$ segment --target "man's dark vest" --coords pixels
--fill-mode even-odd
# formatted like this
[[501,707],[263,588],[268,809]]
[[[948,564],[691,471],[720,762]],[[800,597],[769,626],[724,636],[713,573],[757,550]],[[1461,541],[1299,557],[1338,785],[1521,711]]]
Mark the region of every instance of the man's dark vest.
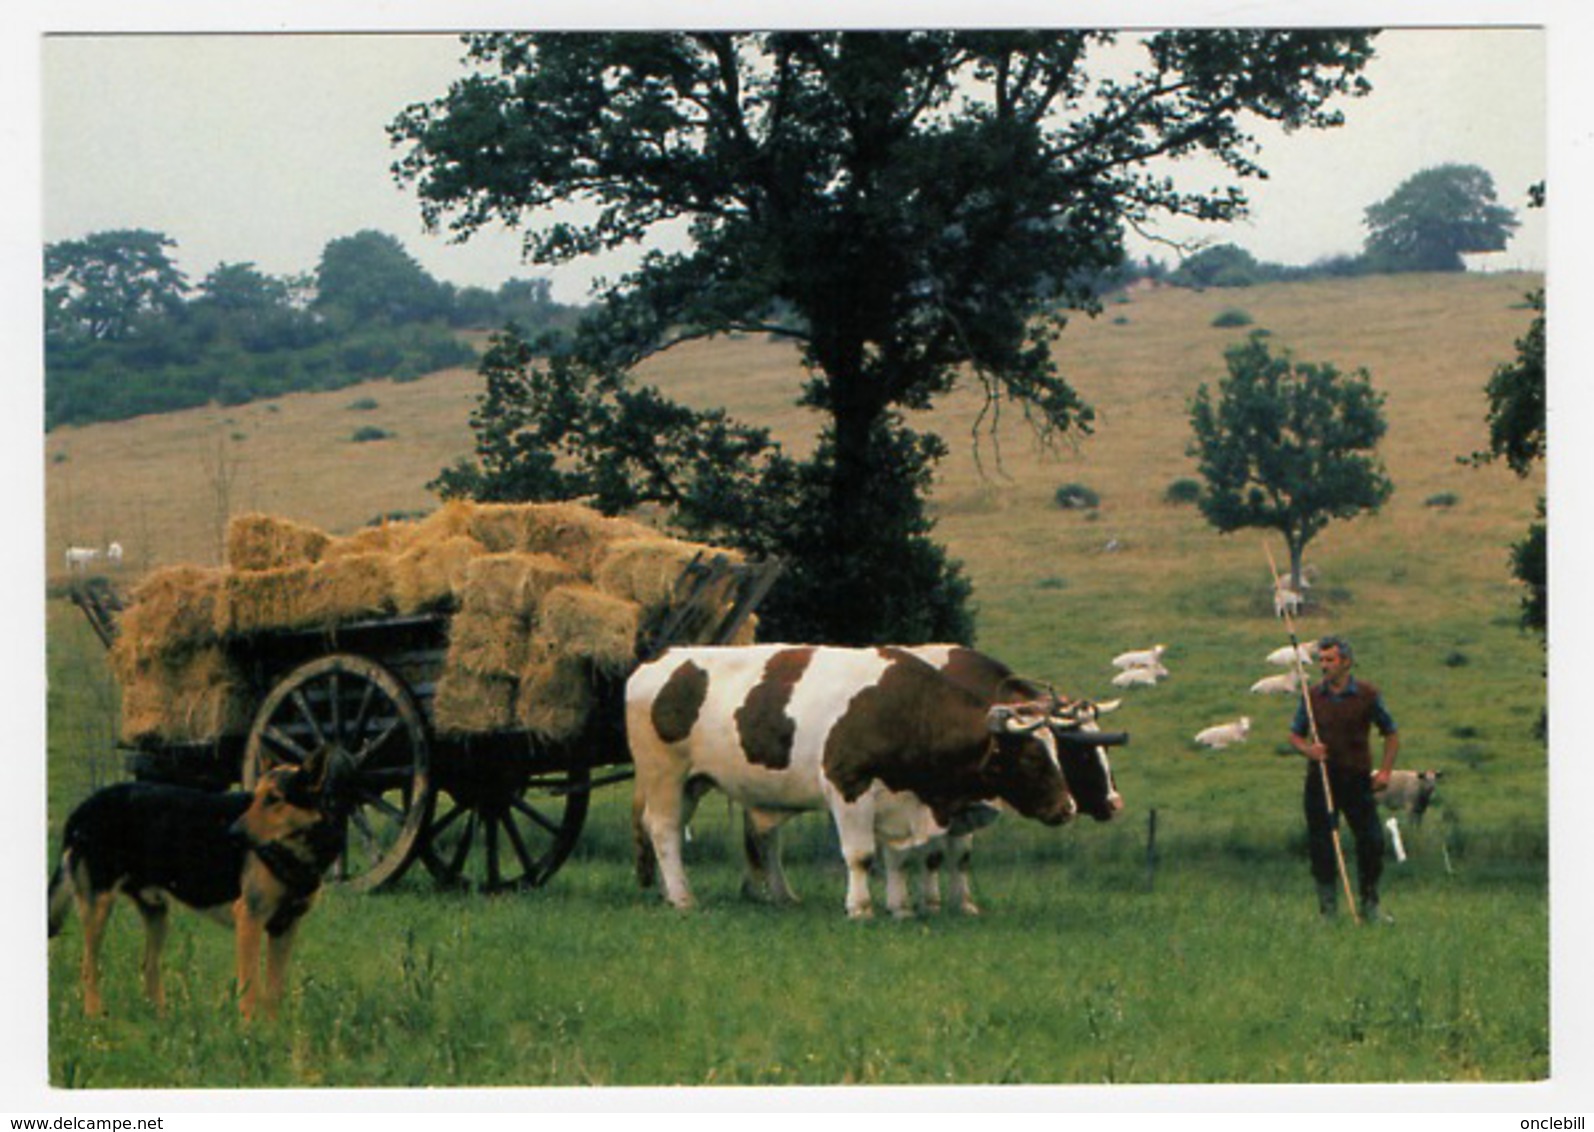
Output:
[[1369,772],[1373,769],[1369,739],[1373,710],[1380,696],[1375,685],[1357,680],[1349,694],[1342,697],[1327,694],[1326,684],[1321,683],[1311,689],[1311,705],[1320,738],[1328,750],[1328,761],[1333,766]]

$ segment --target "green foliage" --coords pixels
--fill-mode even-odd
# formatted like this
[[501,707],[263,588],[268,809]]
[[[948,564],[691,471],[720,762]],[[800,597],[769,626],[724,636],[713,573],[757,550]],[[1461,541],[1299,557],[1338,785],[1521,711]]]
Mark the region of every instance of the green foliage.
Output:
[[1164,493],[1164,501],[1170,504],[1193,504],[1198,502],[1202,494],[1202,485],[1197,479],[1183,477],[1170,482]]
[[383,428],[376,426],[362,426],[353,433],[351,440],[356,443],[363,443],[390,439],[394,434]]
[[1516,342],[1517,358],[1497,367],[1487,384],[1489,443],[1487,449],[1471,456],[1472,463],[1482,463],[1501,458],[1518,476],[1525,476],[1537,461],[1544,458],[1546,440],[1545,296],[1542,288],[1526,296],[1527,307],[1538,312],[1525,335]]
[[1511,573],[1526,589],[1522,602],[1522,625],[1543,634],[1547,632],[1548,604],[1547,561],[1547,532],[1545,500],[1541,497],[1538,503],[1538,521],[1531,524],[1526,535],[1511,547]]
[[120,341],[139,336],[142,320],[170,313],[179,307],[188,288],[186,279],[167,253],[176,243],[161,233],[144,230],[119,230],[94,233],[82,239],[49,244],[44,251],[46,338],[65,340]]
[[1247,287],[1264,280],[1263,266],[1248,252],[1234,244],[1221,244],[1201,250],[1188,258],[1171,274],[1169,281],[1175,285],[1191,287]]
[[1057,507],[1066,510],[1092,510],[1098,507],[1100,503],[1099,494],[1088,486],[1076,483],[1061,485],[1054,494],[1054,502]]
[[1189,448],[1207,485],[1198,506],[1211,524],[1224,534],[1249,527],[1276,530],[1284,537],[1290,553],[1290,576],[1298,587],[1302,551],[1331,520],[1377,511],[1394,489],[1374,451],[1387,428],[1382,412],[1383,395],[1375,391],[1365,370],[1343,376],[1333,365],[1296,362],[1287,351],[1275,356],[1263,339],[1255,335],[1225,352],[1229,375],[1220,383],[1216,396],[1203,384],[1191,402],[1190,415],[1194,438]]
[[1247,311],[1237,308],[1227,308],[1213,318],[1211,325],[1216,328],[1235,328],[1253,325],[1254,317]]
[[379,402],[373,397],[366,396],[357,399],[349,404],[347,408],[352,411],[370,411],[379,408]]
[[395,237],[378,231],[367,230],[330,241],[324,249],[316,274],[316,293],[313,308],[336,323],[355,325],[383,324],[394,325],[443,319],[448,315],[449,296],[442,286],[426,272]]
[[1478,166],[1447,164],[1419,171],[1400,185],[1390,197],[1365,209],[1365,225],[1369,230],[1364,254],[1376,271],[1464,271],[1463,254],[1502,251],[1519,224],[1513,211],[1498,204],[1492,175]]
[[1424,506],[1432,508],[1448,509],[1457,505],[1460,501],[1459,495],[1454,492],[1441,492],[1427,497],[1424,501]]

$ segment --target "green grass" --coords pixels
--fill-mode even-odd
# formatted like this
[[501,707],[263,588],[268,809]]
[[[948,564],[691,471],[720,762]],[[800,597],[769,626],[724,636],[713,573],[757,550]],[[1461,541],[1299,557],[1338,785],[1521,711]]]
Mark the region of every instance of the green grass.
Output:
[[[1121,821],[1048,830],[1010,817],[980,835],[974,859],[981,918],[850,924],[842,914],[844,880],[825,818],[794,821],[787,858],[803,905],[783,913],[741,902],[735,819],[715,796],[703,802],[687,862],[703,908],[681,917],[633,886],[627,787],[600,792],[575,856],[543,891],[512,897],[444,896],[415,875],[390,896],[331,894],[303,926],[284,1019],[249,1030],[235,1022],[227,933],[188,915],[172,925],[168,1017],[156,1019],[137,994],[138,919],[123,909],[106,944],[108,1020],[81,1018],[75,926],[49,946],[50,1081],[65,1086],[653,1085],[688,1084],[1527,1081],[1549,1073],[1548,757],[1532,730],[1545,700],[1543,647],[1518,629],[1505,548],[1526,529],[1543,482],[1454,464],[1483,443],[1483,384],[1528,322],[1512,304],[1534,280],[1491,277],[1408,277],[1251,288],[1246,307],[1302,357],[1367,368],[1390,397],[1385,456],[1398,491],[1381,516],[1330,526],[1307,551],[1323,571],[1301,633],[1345,632],[1402,726],[1402,766],[1446,771],[1423,829],[1405,828],[1410,863],[1389,866],[1384,905],[1399,921],[1387,931],[1318,924],[1305,857],[1300,763],[1282,741],[1294,703],[1247,692],[1285,635],[1272,613],[1260,536],[1217,536],[1192,508],[1166,505],[1165,486],[1187,474],[1185,398],[1223,370],[1209,324],[1223,297],[1174,291],[1136,298],[1134,334],[1079,321],[1059,346],[1065,370],[1100,411],[1095,436],[1057,458],[1039,459],[1015,431],[1003,438],[1005,480],[980,479],[966,445],[953,444],[934,491],[937,531],[975,582],[980,646],[1073,695],[1105,696],[1116,652],[1166,642],[1170,680],[1128,693],[1111,726],[1133,736],[1113,762],[1128,808]],[[348,392],[285,400],[281,418],[250,412],[251,454],[235,501],[337,529],[426,502],[419,486],[463,448],[468,385],[433,380],[379,390],[405,445],[338,445]],[[199,557],[215,533],[194,453],[213,450],[214,423],[201,415],[51,433],[51,447],[71,457],[50,472],[51,531],[108,531],[111,514],[135,515],[148,542],[126,539],[142,565]],[[115,692],[100,649],[72,607],[49,602],[49,839],[88,789],[117,777]],[[647,376],[695,403],[719,404],[792,440],[812,422],[787,407],[801,377],[789,350],[750,340],[689,348]],[[1244,713],[1254,719],[1250,741],[1217,755],[1193,745],[1197,729]],[[1052,505],[1057,484],[1073,480],[1100,490],[1094,521]],[[946,438],[966,437],[979,404],[953,395],[933,422]],[[1147,873],[1147,814],[1157,810],[1158,868]],[[1458,491],[1465,507],[1425,506],[1440,491]]]

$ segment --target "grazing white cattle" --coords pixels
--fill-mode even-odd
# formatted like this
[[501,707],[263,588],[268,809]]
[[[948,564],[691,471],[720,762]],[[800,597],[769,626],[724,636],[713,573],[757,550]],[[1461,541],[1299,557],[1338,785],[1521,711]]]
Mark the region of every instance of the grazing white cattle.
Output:
[[1153,666],[1140,666],[1127,668],[1117,674],[1111,681],[1114,686],[1122,688],[1141,686],[1154,686],[1163,678],[1169,675],[1168,670],[1160,665]]
[[1283,667],[1293,667],[1299,659],[1301,665],[1308,665],[1316,661],[1318,650],[1316,641],[1309,641],[1296,646],[1283,646],[1268,654],[1265,660],[1271,665]]
[[998,803],[1046,824],[1063,825],[1081,809],[1068,787],[1058,748],[1091,751],[1124,738],[1082,731],[1083,711],[1062,701],[993,705],[904,649],[768,645],[736,648],[675,648],[637,669],[626,685],[626,728],[636,774],[633,814],[637,838],[639,880],[650,884],[656,862],[667,901],[682,909],[693,904],[681,856],[681,830],[702,793],[715,786],[746,807],[757,855],[768,866],[776,900],[793,899],[778,868],[774,830],[795,813],[827,808],[836,824],[848,873],[846,911],[857,919],[873,913],[867,873],[881,840],[892,850],[915,850],[938,836],[960,831],[958,819],[984,804]]
[[1212,749],[1223,749],[1233,744],[1245,741],[1248,735],[1251,721],[1249,717],[1242,716],[1237,720],[1206,728],[1196,734],[1194,738],[1196,743]]
[[1423,815],[1434,797],[1439,779],[1444,772],[1436,770],[1415,771],[1411,770],[1393,770],[1387,788],[1377,793],[1376,797],[1380,805],[1391,811],[1410,813],[1419,825]]
[[123,559],[123,549],[120,543],[113,541],[108,545],[106,553],[107,561],[114,564],[120,564]]
[[100,551],[96,548],[70,546],[66,552],[66,565],[69,571],[76,571],[87,570],[100,556]]
[[1115,656],[1112,661],[1113,666],[1121,669],[1142,668],[1155,668],[1161,666],[1161,659],[1166,650],[1166,645],[1158,644],[1149,649],[1128,651]]
[[1284,673],[1265,677],[1255,682],[1250,689],[1251,693],[1264,694],[1295,694],[1299,689],[1299,682],[1297,673],[1293,670]]
[[1298,591],[1283,584],[1281,584],[1274,589],[1273,598],[1276,617],[1282,618],[1287,613],[1293,616],[1299,613],[1304,601],[1303,595]]

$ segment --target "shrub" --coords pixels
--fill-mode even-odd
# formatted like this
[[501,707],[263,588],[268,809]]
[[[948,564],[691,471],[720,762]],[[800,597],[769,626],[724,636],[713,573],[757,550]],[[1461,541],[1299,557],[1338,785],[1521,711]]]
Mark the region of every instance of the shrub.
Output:
[[1054,500],[1057,507],[1067,510],[1093,510],[1099,506],[1100,499],[1098,493],[1083,484],[1065,484],[1057,489]]
[[1039,579],[1036,583],[1036,588],[1044,590],[1061,590],[1067,588],[1068,583],[1066,579],[1060,576],[1053,575]]
[[384,440],[392,437],[392,433],[382,428],[374,426],[365,426],[355,431],[352,437],[353,442],[360,443]]
[[374,410],[380,406],[375,398],[367,396],[358,399],[350,403],[347,408],[352,411],[367,411]]
[[1186,477],[1175,480],[1169,484],[1164,494],[1164,502],[1171,504],[1193,504],[1199,501],[1202,490],[1200,482],[1194,479]]
[[1456,506],[1459,502],[1459,495],[1454,492],[1442,492],[1430,496],[1423,502],[1426,507],[1447,509]]
[[1227,308],[1214,317],[1210,326],[1218,328],[1232,328],[1252,325],[1254,319],[1247,311],[1237,308]]

